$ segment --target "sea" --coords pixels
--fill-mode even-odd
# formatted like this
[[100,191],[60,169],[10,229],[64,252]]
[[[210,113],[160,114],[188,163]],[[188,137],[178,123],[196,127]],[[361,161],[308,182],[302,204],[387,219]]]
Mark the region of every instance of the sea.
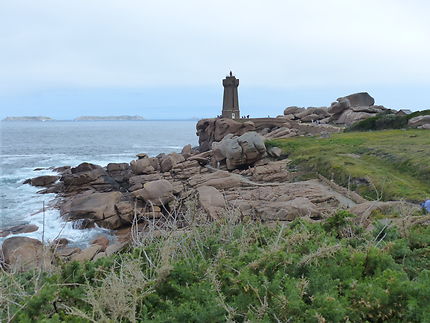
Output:
[[[160,153],[180,152],[185,144],[198,145],[195,127],[197,121],[28,121],[0,122],[1,137],[0,212],[0,230],[13,226],[25,224],[36,224],[39,231],[12,236],[25,236],[49,242],[57,238],[67,238],[72,246],[85,247],[91,239],[101,234],[110,235],[109,231],[102,228],[74,229],[71,222],[64,221],[60,216],[58,210],[49,206],[55,198],[55,194],[37,194],[40,189],[23,183],[26,179],[43,175],[55,175],[51,168],[62,166],[76,166],[84,161],[104,166],[111,162],[129,162],[135,158],[137,153],[146,153],[150,156],[155,156]],[[7,237],[0,237],[0,244],[12,234]],[[34,170],[40,168],[44,170]]]

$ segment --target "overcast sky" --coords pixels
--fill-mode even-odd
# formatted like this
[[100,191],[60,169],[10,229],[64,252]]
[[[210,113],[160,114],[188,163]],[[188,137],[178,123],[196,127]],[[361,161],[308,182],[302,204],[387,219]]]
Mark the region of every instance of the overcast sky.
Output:
[[0,117],[26,115],[47,115],[61,120],[83,115],[101,115],[138,114],[148,118],[181,118],[214,116],[220,113],[222,101],[222,79],[231,69],[240,80],[239,101],[243,115],[261,116],[281,114],[285,106],[327,106],[338,97],[360,91],[368,91],[378,103],[393,108],[430,109],[430,1],[405,0],[260,0],[173,1],[119,0],[0,0]]

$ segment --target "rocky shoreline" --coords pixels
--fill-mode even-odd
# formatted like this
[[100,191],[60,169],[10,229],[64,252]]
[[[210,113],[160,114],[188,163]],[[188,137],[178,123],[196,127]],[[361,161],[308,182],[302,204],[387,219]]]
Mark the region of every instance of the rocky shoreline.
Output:
[[[84,162],[75,167],[64,166],[53,170],[59,174],[54,176],[41,176],[27,180],[28,184],[43,188],[39,193],[55,193],[57,197],[52,206],[60,210],[61,216],[67,221],[73,221],[76,228],[84,229],[97,226],[112,230],[117,237],[115,243],[109,245],[109,240],[102,236],[92,241],[89,247],[83,250],[67,246],[68,242],[64,239],[52,241],[48,253],[40,241],[23,237],[12,237],[5,240],[2,247],[4,265],[14,268],[23,269],[43,263],[46,267],[55,259],[82,261],[96,259],[117,252],[130,242],[133,229],[144,233],[149,224],[162,227],[163,223],[174,215],[180,226],[181,218],[192,200],[211,222],[225,216],[227,210],[236,213],[238,217],[264,222],[281,221],[292,221],[301,216],[317,221],[328,217],[340,209],[349,209],[355,214],[365,216],[376,209],[382,209],[405,202],[370,202],[355,193],[345,189],[324,178],[297,181],[298,173],[288,168],[289,161],[279,148],[274,147],[266,148],[265,139],[310,135],[324,137],[342,131],[341,127],[319,122],[301,123],[305,117],[304,111],[287,108],[284,117],[236,120],[216,118],[199,120],[196,127],[200,147],[185,146],[180,153],[160,154],[152,158],[143,152],[129,163],[111,163],[104,167]],[[351,101],[370,106],[374,104],[366,95],[359,94],[359,98],[340,99],[328,110],[329,118],[339,120],[346,110],[349,114],[364,112],[351,110]],[[306,111],[311,115],[327,115],[314,110]],[[419,209],[416,205],[411,204],[407,207]]]

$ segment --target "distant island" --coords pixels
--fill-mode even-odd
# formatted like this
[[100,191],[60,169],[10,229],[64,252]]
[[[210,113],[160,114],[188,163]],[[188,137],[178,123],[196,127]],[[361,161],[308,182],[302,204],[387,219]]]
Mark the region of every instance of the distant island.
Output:
[[21,117],[7,117],[2,120],[3,121],[55,121],[52,118],[44,116],[23,116]]
[[125,115],[121,116],[81,116],[74,119],[74,121],[127,121],[140,120],[144,120],[144,118],[140,116],[130,116]]

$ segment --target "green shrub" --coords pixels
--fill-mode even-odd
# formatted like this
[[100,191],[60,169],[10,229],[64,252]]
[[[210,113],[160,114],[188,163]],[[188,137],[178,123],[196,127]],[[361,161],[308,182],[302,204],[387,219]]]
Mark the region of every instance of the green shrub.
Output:
[[340,211],[322,223],[312,223],[299,218],[288,225],[267,226],[257,223],[214,223],[192,228],[180,235],[158,236],[147,243],[128,252],[94,262],[64,264],[53,273],[21,273],[0,275],[2,302],[7,298],[10,305],[0,307],[1,318],[25,322],[88,322],[93,321],[150,322],[275,322],[279,321],[310,322],[383,322],[425,322],[430,316],[430,227],[414,225],[400,232],[394,226],[386,227],[375,224],[375,230],[369,233],[354,224],[354,216],[345,211]]

